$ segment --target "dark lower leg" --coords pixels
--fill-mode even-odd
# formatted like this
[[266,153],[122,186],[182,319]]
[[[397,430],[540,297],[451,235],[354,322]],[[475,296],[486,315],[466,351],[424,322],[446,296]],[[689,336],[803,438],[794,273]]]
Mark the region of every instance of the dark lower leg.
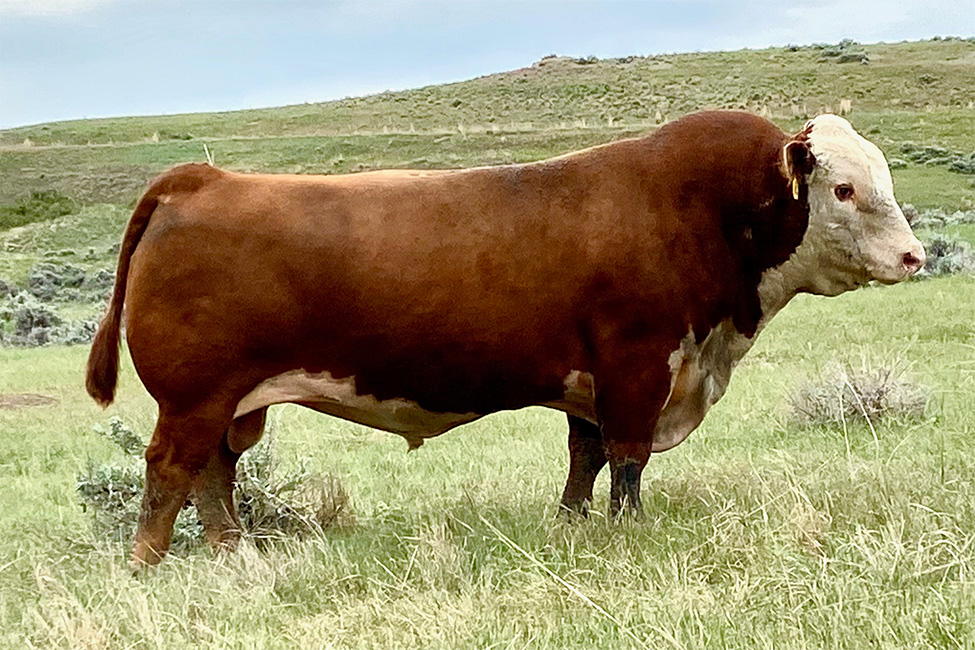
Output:
[[625,510],[634,514],[641,514],[640,483],[641,474],[649,459],[652,449],[654,430],[670,388],[670,370],[662,350],[654,350],[651,338],[643,351],[647,356],[641,360],[637,348],[616,360],[618,364],[608,368],[603,377],[597,377],[596,410],[600,421],[605,451],[611,470],[611,493],[609,510],[611,516],[616,516]]
[[205,536],[213,551],[230,551],[237,547],[241,534],[241,527],[233,500],[233,493],[236,476],[236,465],[240,455],[230,449],[225,436],[215,453],[211,454],[209,462],[197,478],[192,497],[204,528]]
[[640,496],[640,477],[647,461],[640,463],[635,460],[628,459],[618,462],[611,461],[611,482],[610,515],[614,517],[619,516],[623,509],[635,515],[642,515],[642,504]]
[[215,551],[230,551],[237,547],[242,530],[233,499],[233,494],[236,478],[236,466],[241,454],[260,440],[265,424],[266,409],[261,409],[235,419],[227,430],[216,450],[211,455],[208,463],[198,477],[193,490],[193,500],[197,508],[207,541]]
[[604,450],[601,433],[598,426],[578,417],[568,416],[569,428],[569,471],[561,502],[563,511],[588,516],[588,509],[592,499],[593,486],[598,473],[607,461]]

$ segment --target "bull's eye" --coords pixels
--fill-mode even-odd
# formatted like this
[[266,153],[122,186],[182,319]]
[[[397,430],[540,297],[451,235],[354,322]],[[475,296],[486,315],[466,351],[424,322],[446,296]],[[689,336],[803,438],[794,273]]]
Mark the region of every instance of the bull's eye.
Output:
[[852,199],[854,194],[854,190],[852,186],[847,184],[840,184],[835,187],[834,192],[837,198],[841,201],[847,201]]

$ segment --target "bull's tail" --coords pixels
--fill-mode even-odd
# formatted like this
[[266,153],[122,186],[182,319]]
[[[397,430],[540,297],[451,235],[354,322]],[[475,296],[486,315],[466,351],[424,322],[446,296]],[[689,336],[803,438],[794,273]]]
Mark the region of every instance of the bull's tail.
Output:
[[86,389],[90,396],[102,406],[107,406],[113,401],[118,377],[121,320],[131,258],[140,241],[159,202],[159,197],[165,193],[193,191],[199,188],[207,178],[220,172],[209,165],[190,164],[177,167],[157,178],[150,186],[137,205],[131,217],[122,241],[117,268],[115,283],[106,314],[102,320],[94,337],[87,365]]
[[158,204],[158,195],[150,189],[141,199],[130,218],[121,246],[117,268],[115,283],[106,314],[102,320],[94,337],[87,365],[86,389],[90,396],[102,406],[107,406],[113,401],[117,382],[119,358],[121,318],[126,289],[130,260],[149,222],[151,216]]

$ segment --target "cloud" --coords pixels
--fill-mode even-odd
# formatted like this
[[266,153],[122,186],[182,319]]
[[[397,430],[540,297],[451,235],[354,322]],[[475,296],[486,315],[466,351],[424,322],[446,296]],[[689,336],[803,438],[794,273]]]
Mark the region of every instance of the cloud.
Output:
[[67,16],[85,13],[113,3],[116,0],[0,0],[0,15],[32,17]]

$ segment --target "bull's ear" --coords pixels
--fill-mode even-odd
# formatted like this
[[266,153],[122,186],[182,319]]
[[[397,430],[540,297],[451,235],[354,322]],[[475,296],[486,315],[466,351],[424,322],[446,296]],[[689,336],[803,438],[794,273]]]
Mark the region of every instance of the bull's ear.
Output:
[[790,141],[783,149],[783,165],[786,178],[790,185],[794,199],[799,199],[799,186],[807,184],[807,177],[812,173],[816,162],[815,157],[811,151],[808,140],[803,138]]

